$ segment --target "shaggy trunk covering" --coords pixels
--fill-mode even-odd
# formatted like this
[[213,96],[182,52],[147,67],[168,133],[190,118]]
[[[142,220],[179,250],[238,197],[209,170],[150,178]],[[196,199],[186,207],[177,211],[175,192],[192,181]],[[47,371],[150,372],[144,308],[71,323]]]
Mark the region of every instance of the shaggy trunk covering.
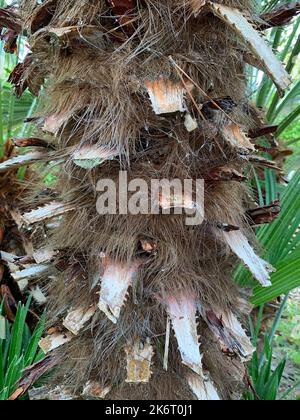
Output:
[[[31,163],[39,159],[59,163],[55,191],[33,194],[37,204],[33,211],[24,211],[21,220],[35,232],[34,249],[37,261],[45,269],[38,283],[48,297],[48,335],[39,343],[44,351],[54,355],[61,361],[52,381],[74,397],[118,399],[239,399],[247,383],[246,363],[254,353],[242,319],[251,309],[233,280],[233,269],[239,258],[263,286],[268,286],[271,266],[257,256],[253,248],[253,223],[247,210],[256,206],[245,183],[251,165],[275,167],[273,163],[257,155],[253,133],[263,125],[262,116],[247,99],[245,60],[262,68],[273,79],[281,93],[289,84],[288,76],[257,30],[262,21],[254,17],[250,0],[219,0],[220,4],[203,0],[49,0],[41,2],[22,0],[20,8],[22,27],[27,34],[31,52],[11,77],[19,94],[28,87],[34,93],[43,85],[42,104],[34,120],[37,126],[35,139],[27,139],[26,145],[37,147],[28,158]],[[128,181],[140,178],[144,180],[204,179],[205,220],[199,226],[187,226],[185,214],[97,214],[97,181],[108,179],[119,181],[119,171],[127,171]],[[160,210],[179,207],[197,208],[204,203],[180,201],[172,196],[159,195],[158,204]]]

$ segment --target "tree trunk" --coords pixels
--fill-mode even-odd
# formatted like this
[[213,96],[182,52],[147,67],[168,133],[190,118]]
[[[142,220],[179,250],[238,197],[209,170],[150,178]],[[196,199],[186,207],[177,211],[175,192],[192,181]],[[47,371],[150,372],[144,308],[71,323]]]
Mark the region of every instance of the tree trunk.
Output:
[[[41,347],[47,352],[54,351],[63,359],[53,381],[68,387],[72,394],[88,398],[129,399],[238,399],[247,384],[245,362],[251,358],[253,349],[242,324],[249,307],[233,280],[233,269],[239,257],[263,286],[268,286],[271,267],[256,255],[250,244],[253,239],[252,227],[246,212],[253,204],[244,181],[250,165],[273,165],[256,156],[255,143],[247,133],[264,125],[259,114],[246,98],[245,60],[250,60],[267,72],[282,92],[288,85],[290,79],[256,29],[250,0],[219,0],[222,4],[191,0],[73,0],[48,0],[39,5],[33,0],[22,0],[21,12],[31,49],[23,75],[29,86],[36,87],[44,78],[43,105],[37,116],[37,136],[47,141],[54,151],[43,148],[43,159],[61,163],[56,186],[57,197],[22,215],[25,226],[44,223],[49,233],[40,244],[46,255],[43,262],[48,264],[52,281],[40,283],[49,291],[49,335],[42,340]],[[119,182],[120,170],[122,182],[142,179],[149,186],[152,180],[193,180],[193,197],[162,189],[153,194],[157,214],[132,214],[113,209],[107,215],[99,214],[102,188],[108,178],[117,186],[117,205],[126,196]],[[129,199],[138,201],[133,183]],[[199,217],[191,226],[191,211]],[[206,213],[201,221],[203,206]]]

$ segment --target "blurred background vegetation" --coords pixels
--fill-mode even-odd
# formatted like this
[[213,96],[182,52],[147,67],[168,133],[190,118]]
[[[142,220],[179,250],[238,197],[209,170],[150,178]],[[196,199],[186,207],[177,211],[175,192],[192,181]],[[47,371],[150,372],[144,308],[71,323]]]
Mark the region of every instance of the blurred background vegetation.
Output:
[[[267,169],[259,173],[252,171],[249,182],[254,194],[261,205],[267,205],[273,202],[280,196],[282,208],[280,217],[273,224],[257,228],[257,235],[263,250],[264,258],[271,262],[277,269],[272,278],[273,287],[266,289],[255,286],[252,302],[256,308],[250,320],[252,340],[257,349],[249,368],[253,389],[246,393],[244,398],[248,400],[300,399],[300,228],[300,59],[300,17],[297,17],[287,26],[266,30],[265,34],[295,82],[283,98],[279,98],[275,87],[267,76],[255,68],[249,66],[247,70],[249,81],[247,97],[263,110],[267,124],[278,126],[275,136],[278,144],[276,155],[265,151],[265,157],[275,160],[284,169],[285,177],[280,176],[272,169]],[[43,356],[38,349],[38,341],[45,325],[42,316],[34,331],[26,325],[26,321],[30,302],[30,297],[26,305],[19,304],[13,323],[8,320],[3,305],[0,300],[0,399],[7,399],[16,389],[25,367],[40,360]],[[15,137],[25,137],[31,134],[32,126],[23,122],[32,116],[39,100],[26,90],[20,100],[14,95],[12,87],[7,81],[10,74],[18,62],[22,61],[27,53],[26,40],[19,37],[17,54],[9,54],[4,51],[4,42],[0,42],[0,159],[4,157],[8,139]],[[248,287],[254,285],[250,273],[240,265],[236,271],[236,280],[241,286]],[[272,0],[256,0],[257,14],[268,11],[288,1]],[[21,182],[27,168],[23,168],[17,172]],[[0,8],[15,2],[0,0]],[[46,182],[51,182],[53,174],[50,168]],[[269,144],[262,139],[260,147],[265,148]]]

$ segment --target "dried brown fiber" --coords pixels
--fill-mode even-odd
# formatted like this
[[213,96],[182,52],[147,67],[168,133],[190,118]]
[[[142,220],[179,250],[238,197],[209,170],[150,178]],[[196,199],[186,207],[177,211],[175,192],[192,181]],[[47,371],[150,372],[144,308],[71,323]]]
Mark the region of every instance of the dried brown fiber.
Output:
[[[244,307],[241,303],[241,292],[233,282],[232,272],[238,256],[264,285],[268,284],[270,267],[254,253],[255,242],[246,211],[249,207],[249,191],[243,182],[245,170],[250,167],[249,156],[255,154],[254,145],[245,134],[256,127],[256,111],[246,98],[245,53],[256,53],[250,39],[230,22],[230,12],[254,23],[252,2],[248,0],[219,0],[220,5],[204,1],[172,0],[72,0],[48,0],[39,5],[34,0],[22,0],[20,10],[31,49],[30,63],[26,71],[31,77],[35,68],[37,80],[45,80],[40,107],[36,116],[36,138],[45,139],[50,146],[48,161],[62,160],[55,189],[57,200],[70,207],[62,217],[57,213],[57,226],[40,245],[59,251],[52,265],[55,274],[48,284],[48,325],[55,328],[55,334],[66,335],[63,322],[74,309],[80,331],[71,341],[54,350],[64,360],[53,379],[55,384],[67,385],[75,397],[83,393],[82,398],[101,396],[110,399],[238,399],[246,385],[246,362],[251,354],[251,345],[244,330]],[[141,178],[148,182],[152,179],[205,179],[205,221],[199,226],[186,226],[186,215],[99,215],[96,210],[97,182],[102,179],[118,180],[120,170],[127,171],[129,180]],[[287,81],[278,67],[273,78],[281,91]],[[95,305],[97,309],[83,326],[77,318]],[[34,193],[37,207],[48,202]],[[54,208],[40,209],[44,215],[53,216]],[[260,61],[271,76],[268,58]],[[167,103],[172,92],[179,104]],[[51,343],[57,338],[52,329]]]

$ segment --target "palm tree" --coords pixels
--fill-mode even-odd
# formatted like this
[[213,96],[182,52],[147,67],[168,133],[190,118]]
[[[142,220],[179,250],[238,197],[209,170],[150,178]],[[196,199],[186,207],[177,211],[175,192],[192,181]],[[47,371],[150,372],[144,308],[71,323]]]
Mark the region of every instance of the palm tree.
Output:
[[[262,134],[273,144],[273,126],[266,129],[260,111],[246,99],[245,63],[249,62],[264,70],[277,86],[279,96],[290,85],[290,77],[262,37],[261,29],[288,22],[297,12],[300,4],[281,8],[262,17],[255,16],[250,0],[214,2],[187,0],[44,1],[41,5],[32,0],[21,0],[19,11],[8,9],[2,20],[9,29],[5,34],[9,47],[19,32],[27,36],[31,50],[25,61],[16,68],[11,77],[19,94],[28,87],[35,94],[43,83],[43,106],[35,118],[36,137],[22,139],[21,144],[37,148],[6,164],[5,169],[42,160],[62,164],[54,194],[40,194],[40,201],[33,210],[24,209],[21,217],[24,227],[44,226],[34,253],[37,265],[16,277],[20,280],[48,274],[51,283],[40,282],[48,289],[48,334],[40,343],[41,348],[62,364],[53,381],[69,388],[68,392],[88,398],[129,399],[237,399],[249,381],[245,364],[252,356],[253,348],[245,330],[244,317],[251,309],[246,298],[233,281],[232,272],[238,257],[263,287],[270,286],[271,265],[259,257],[253,249],[253,225],[261,222],[254,215],[255,202],[244,183],[247,171],[252,165],[280,170],[275,163],[257,154],[255,142]],[[99,182],[108,179],[118,183],[120,171],[131,180],[204,180],[204,197],[194,193],[193,200],[162,190],[155,198],[160,214],[98,214],[96,204]],[[187,215],[173,209],[198,210],[205,206],[205,220],[197,226],[186,225]],[[273,220],[278,213],[278,203],[258,209],[262,222]]]

